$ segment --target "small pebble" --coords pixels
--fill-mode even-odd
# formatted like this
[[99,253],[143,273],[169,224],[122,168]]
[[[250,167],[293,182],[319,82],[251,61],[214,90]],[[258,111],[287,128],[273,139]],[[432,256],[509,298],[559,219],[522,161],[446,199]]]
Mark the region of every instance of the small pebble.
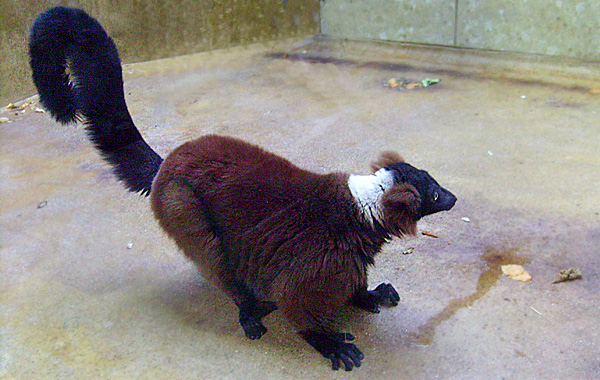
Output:
[[409,255],[413,253],[415,248],[414,247],[410,247],[400,253],[402,253],[402,255]]
[[132,249],[133,247],[133,242],[129,242],[127,245],[127,249]]
[[466,222],[470,222],[470,218],[466,217],[462,217],[462,221]]

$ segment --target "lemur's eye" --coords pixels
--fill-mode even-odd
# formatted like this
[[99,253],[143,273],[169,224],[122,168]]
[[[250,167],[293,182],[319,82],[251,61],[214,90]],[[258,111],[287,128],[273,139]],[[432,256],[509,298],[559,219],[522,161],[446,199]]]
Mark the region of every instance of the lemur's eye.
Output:
[[439,194],[438,196],[438,192],[434,192],[433,196],[433,200],[434,202],[438,200]]

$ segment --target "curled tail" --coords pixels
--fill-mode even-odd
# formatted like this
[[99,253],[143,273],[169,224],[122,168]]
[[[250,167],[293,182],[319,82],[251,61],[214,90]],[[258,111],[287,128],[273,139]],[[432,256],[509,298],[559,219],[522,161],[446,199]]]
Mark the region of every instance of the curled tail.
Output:
[[80,9],[60,7],[54,7],[40,14],[32,26],[29,44],[30,63],[33,73],[33,80],[38,90],[42,104],[57,121],[65,124],[84,120],[88,136],[105,160],[109,162],[118,178],[124,182],[129,190],[147,195],[150,191],[153,180],[162,162],[162,158],[147,144],[134,124],[126,105],[124,96],[121,64],[116,46],[99,23]]

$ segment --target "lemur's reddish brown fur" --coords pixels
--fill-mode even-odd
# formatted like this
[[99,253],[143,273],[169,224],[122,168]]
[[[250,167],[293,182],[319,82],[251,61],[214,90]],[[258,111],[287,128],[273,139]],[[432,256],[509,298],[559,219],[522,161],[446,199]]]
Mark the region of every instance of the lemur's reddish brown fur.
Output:
[[125,103],[120,62],[115,44],[98,22],[81,10],[57,6],[41,14],[32,27],[29,48],[33,78],[40,95],[40,101],[57,121],[67,123],[84,120],[88,136],[119,178],[129,190],[151,195],[151,206],[160,224],[189,258],[194,261],[204,274],[228,294],[239,307],[239,322],[249,339],[258,339],[267,331],[260,319],[278,308],[311,346],[332,361],[332,369],[338,369],[341,361],[347,371],[359,365],[364,356],[354,344],[345,342],[354,338],[349,334],[336,332],[333,323],[342,306],[349,304],[373,312],[379,312],[381,304],[397,305],[400,298],[393,285],[382,283],[373,290],[367,290],[367,270],[384,243],[392,237],[415,233],[417,220],[424,216],[452,208],[457,198],[437,183],[429,174],[406,163],[396,152],[385,152],[372,166],[374,175],[360,176],[341,173],[317,174],[299,168],[282,158],[234,138],[209,135],[184,144],[172,152],[164,161],[146,142],[134,124]]
[[383,200],[388,217],[390,229],[372,226],[361,218],[347,184],[349,175],[340,173],[321,175],[302,170],[284,159],[236,139],[217,136],[208,136],[181,145],[166,158],[153,184],[151,195],[152,208],[160,224],[191,260],[240,305],[245,301],[249,290],[258,300],[273,302],[299,331],[308,330],[331,334],[330,323],[340,309],[362,287],[367,285],[366,267],[392,232],[398,235],[415,232],[417,214],[395,212],[393,205],[398,202],[416,202],[414,186],[403,184],[385,194]]

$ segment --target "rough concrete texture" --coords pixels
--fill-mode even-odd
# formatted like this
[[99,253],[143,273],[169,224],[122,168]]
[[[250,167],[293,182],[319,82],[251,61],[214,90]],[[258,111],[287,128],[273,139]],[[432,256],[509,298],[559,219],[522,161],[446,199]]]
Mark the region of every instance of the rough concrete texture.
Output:
[[598,30],[600,26],[600,2],[593,0],[562,0],[555,1],[537,0],[525,1],[521,0],[497,1],[466,0],[459,2],[457,21],[457,46],[464,47],[567,56],[596,61],[600,60],[600,50],[598,46]]
[[319,5],[317,1],[286,0],[271,0],[238,1],[234,0],[179,0],[175,1],[157,0],[132,1],[112,0],[82,1],[78,0],[11,0],[2,3],[0,15],[0,91],[0,106],[36,92],[30,81],[30,73],[27,61],[27,40],[32,22],[39,13],[53,6],[61,5],[82,8],[98,20],[115,40],[123,62],[138,62],[263,41],[317,33]]
[[435,44],[459,47],[561,56],[593,61],[600,60],[597,31],[600,27],[600,3],[595,0],[513,0],[509,1],[487,0],[383,0],[371,1],[325,0],[321,7],[321,31],[327,37]]
[[[257,342],[245,338],[238,324],[236,306],[208,284],[157,227],[145,198],[125,192],[86,140],[81,126],[61,126],[27,106],[24,114],[14,110],[0,114],[13,122],[0,124],[1,319],[0,377],[10,379],[201,379],[296,379],[300,378],[417,379],[591,379],[600,377],[600,266],[599,128],[600,82],[588,82],[589,87],[518,81],[423,68],[406,57],[394,64],[375,65],[377,54],[366,55],[372,62],[306,59],[314,53],[309,46],[299,46],[287,56],[270,55],[270,47],[253,46],[124,66],[126,94],[133,117],[148,142],[164,155],[184,141],[209,133],[237,136],[284,156],[302,167],[319,172],[339,170],[363,174],[381,149],[395,149],[417,167],[424,168],[460,198],[453,211],[425,218],[419,227],[440,237],[420,235],[387,244],[370,273],[370,283],[392,282],[403,296],[400,305],[372,315],[349,310],[339,327],[357,336],[356,344],[367,355],[361,367],[348,374],[332,372],[329,363],[301,340],[277,311],[264,320],[269,332]],[[439,77],[442,83],[425,89],[399,91],[382,86],[391,77],[415,79]],[[522,264],[534,279],[527,284],[502,276],[501,264]],[[552,285],[552,279],[562,268],[581,268],[584,279]],[[410,256],[400,253],[413,246]]]
[[397,41],[409,41],[415,43],[419,43],[443,45],[452,45],[454,41],[456,5],[454,1],[435,0],[431,1],[411,0],[392,1],[388,0],[374,0],[368,2],[340,0],[327,0],[322,2],[321,9],[321,33],[326,36],[340,38]]

